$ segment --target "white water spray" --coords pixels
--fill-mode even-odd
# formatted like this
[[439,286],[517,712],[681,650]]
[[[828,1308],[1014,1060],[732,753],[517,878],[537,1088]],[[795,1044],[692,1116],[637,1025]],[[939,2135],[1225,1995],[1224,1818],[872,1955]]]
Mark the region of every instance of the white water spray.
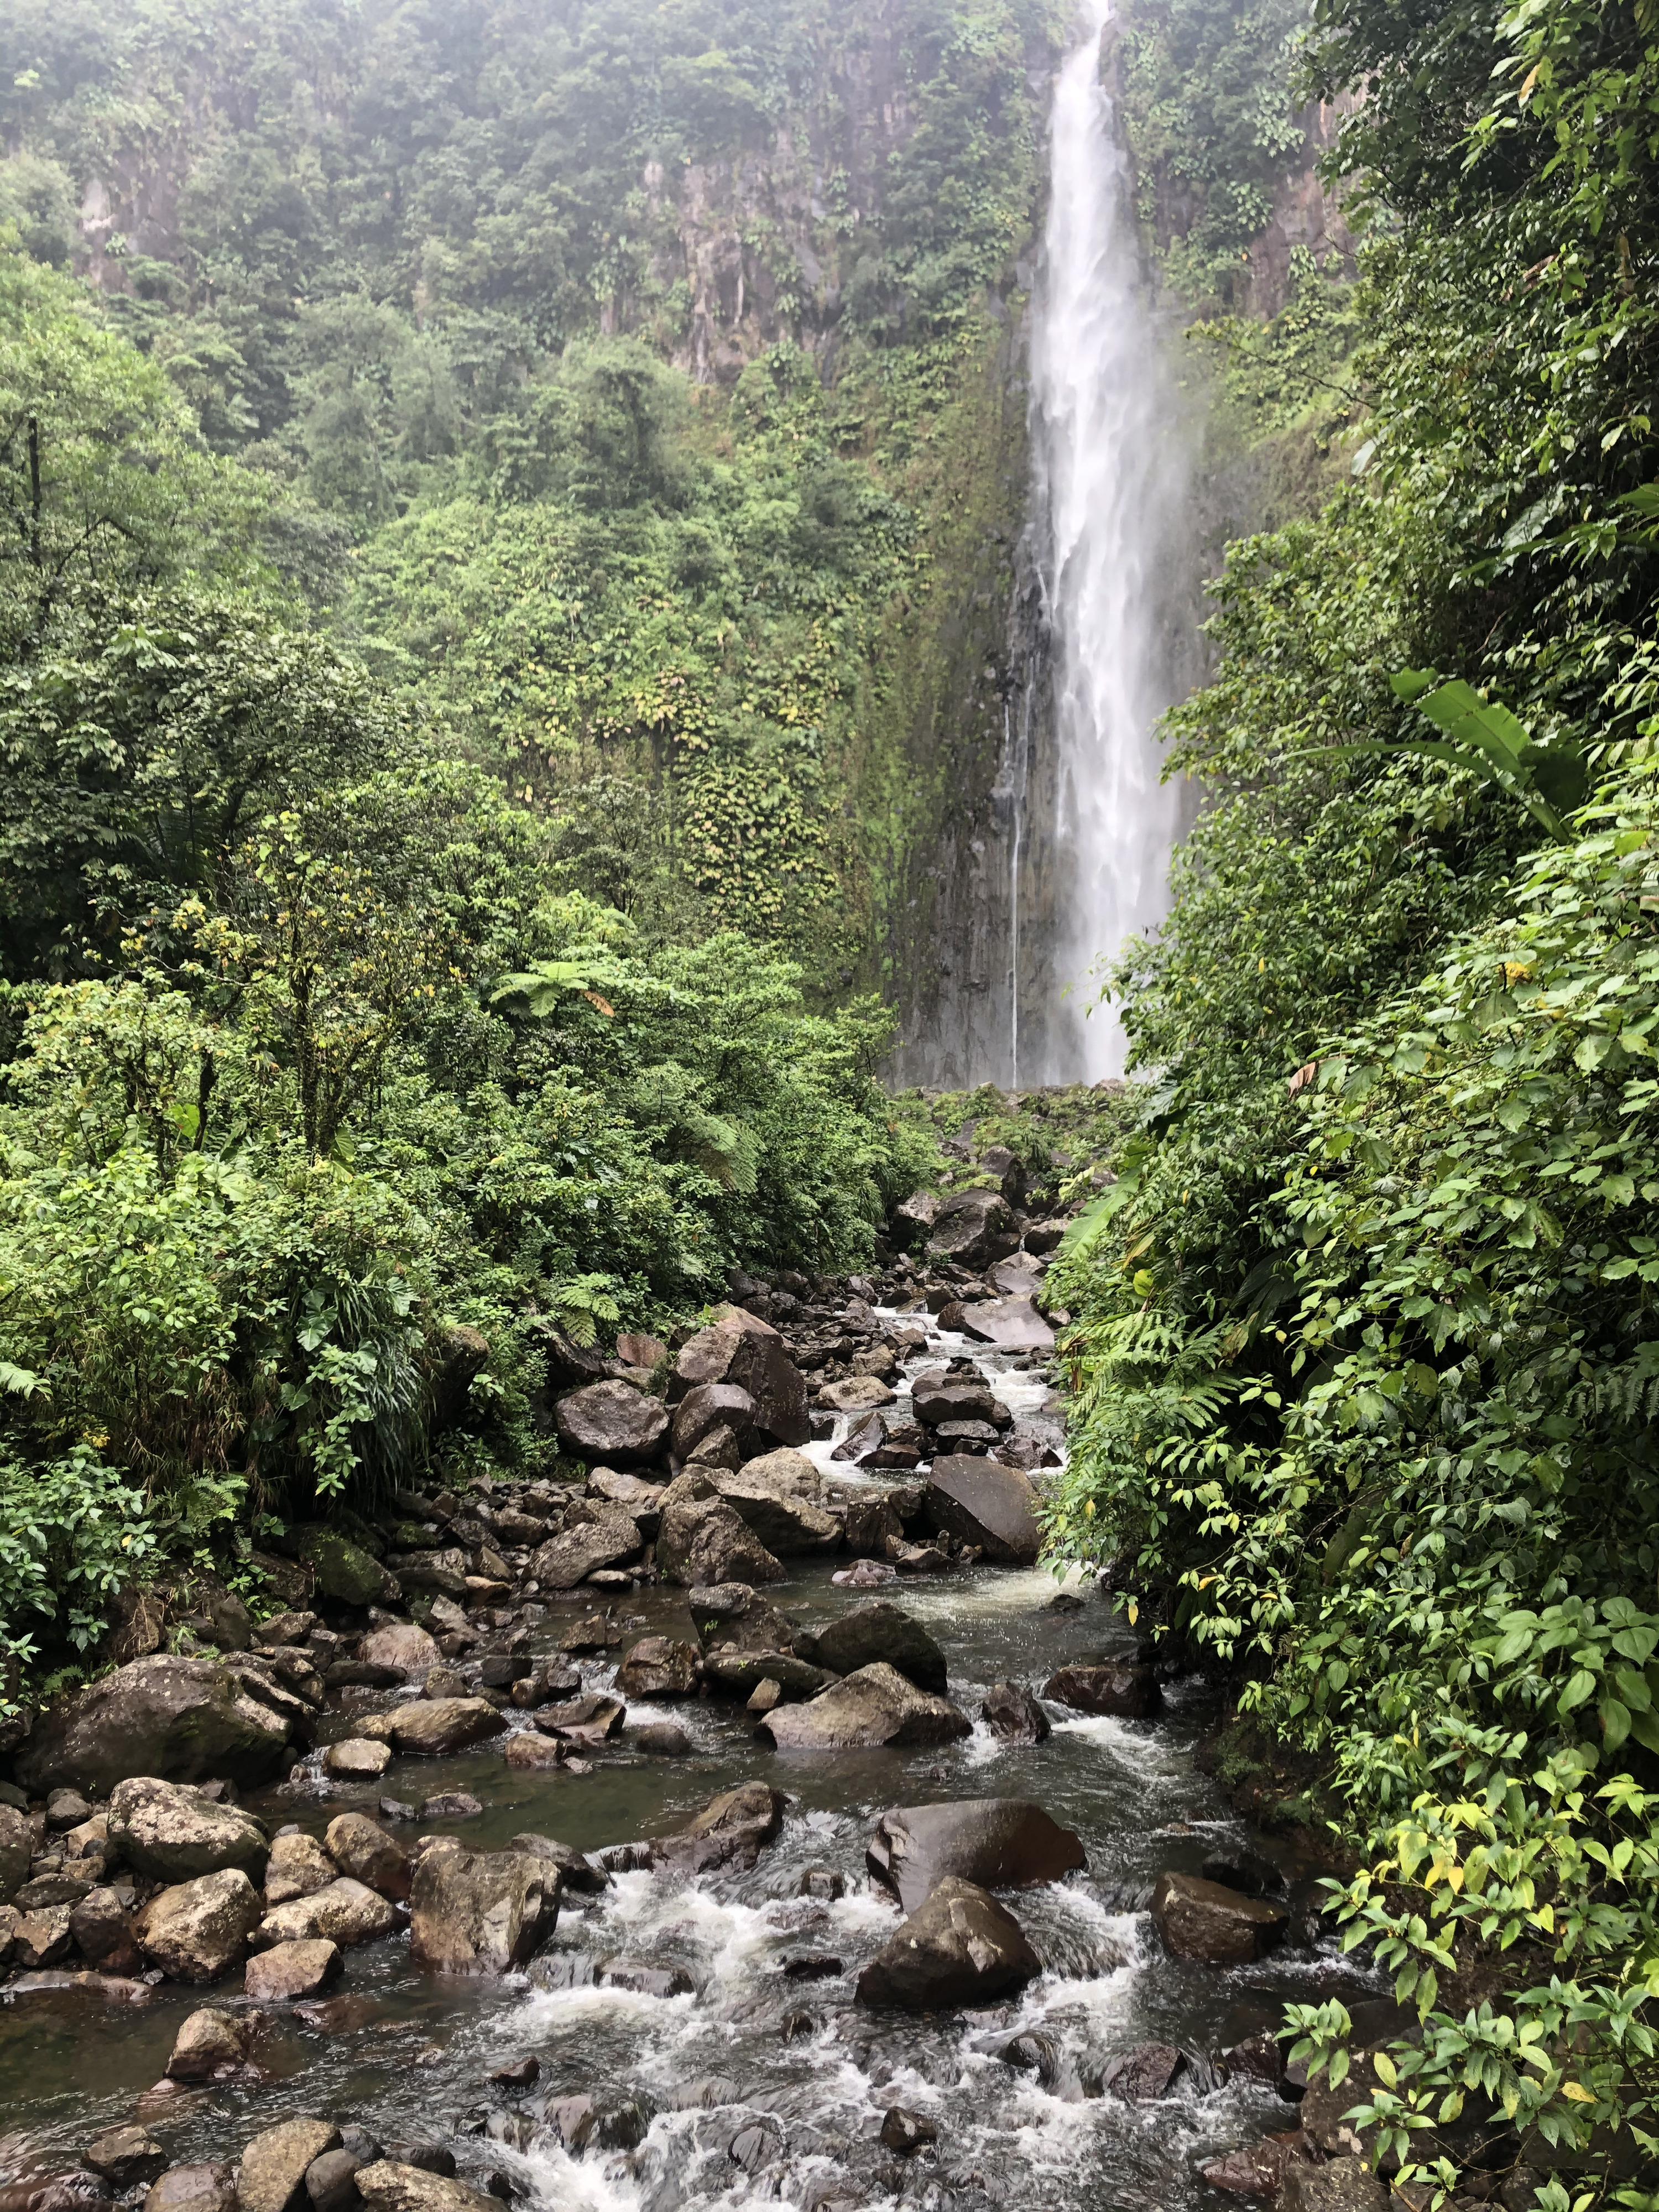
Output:
[[1052,106],[1051,197],[1032,332],[1032,413],[1041,508],[1048,526],[1047,590],[1054,643],[1054,685],[1059,778],[1056,843],[1060,870],[1054,988],[1071,987],[1066,1009],[1052,1025],[1046,1080],[1095,1079],[1121,1072],[1125,1042],[1117,1019],[1105,1006],[1082,1018],[1096,992],[1086,978],[1091,965],[1115,955],[1128,935],[1156,927],[1166,912],[1169,856],[1182,812],[1178,791],[1161,784],[1153,726],[1173,696],[1169,637],[1173,528],[1184,489],[1167,374],[1138,274],[1125,160],[1114,135],[1110,100],[1100,83],[1100,40],[1112,14],[1110,0],[1084,0],[1085,33],[1060,71]]

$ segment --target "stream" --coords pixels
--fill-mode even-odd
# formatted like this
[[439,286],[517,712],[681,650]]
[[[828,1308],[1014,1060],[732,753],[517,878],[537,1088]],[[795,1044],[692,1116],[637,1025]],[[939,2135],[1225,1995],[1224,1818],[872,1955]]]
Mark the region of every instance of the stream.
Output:
[[[948,1749],[780,1753],[755,1741],[752,1719],[737,1702],[635,1705],[627,1731],[583,1773],[506,1770],[497,1741],[442,1761],[398,1761],[380,1784],[268,1788],[245,1799],[274,1828],[291,1821],[318,1835],[339,1811],[453,1788],[484,1801],[483,1814],[435,1829],[493,1850],[532,1830],[592,1853],[678,1826],[720,1790],[758,1776],[790,1796],[783,1832],[749,1874],[698,1878],[619,1871],[602,1894],[565,1896],[553,1941],[526,1972],[502,1983],[442,1984],[411,1971],[404,1935],[352,1951],[335,1995],[270,2021],[257,2049],[259,2078],[154,2097],[180,2021],[204,2002],[240,2008],[235,1981],[209,1992],[161,1984],[143,2006],[98,2005],[82,1990],[9,1994],[0,2010],[0,2212],[21,2204],[44,2173],[72,2166],[92,2136],[137,2114],[177,2162],[234,2161],[251,2135],[300,2112],[360,2123],[381,2143],[436,2142],[453,2150],[460,2178],[558,2212],[670,2212],[672,2207],[1006,2206],[1060,2212],[1224,2204],[1196,2175],[1201,2160],[1296,2119],[1264,2083],[1218,2078],[1218,2053],[1278,2020],[1282,2001],[1352,1985],[1328,1954],[1307,1948],[1310,1911],[1293,1911],[1293,1939],[1267,1964],[1225,1971],[1167,1958],[1146,1908],[1157,1875],[1250,1850],[1274,1860],[1294,1908],[1313,1891],[1291,1845],[1247,1834],[1193,1756],[1215,1712],[1201,1683],[1174,1680],[1157,1720],[1085,1718],[1051,1705],[1052,1737],[1035,1747],[1000,1743],[983,1725]],[[1083,1839],[1088,1867],[1056,1885],[1005,1893],[1046,1967],[1018,1999],[981,2013],[921,2017],[873,2013],[854,2003],[854,1979],[897,1924],[898,1910],[864,1871],[873,1825],[889,1807],[988,1796],[1031,1798]],[[972,1716],[996,1680],[1039,1686],[1064,1662],[1133,1650],[1132,1632],[1098,1595],[1058,1589],[1050,1573],[981,1565],[885,1589],[929,1629],[948,1656],[951,1698]],[[1106,2061],[1150,2040],[1178,2045],[1189,2063],[1165,2098],[1134,2105],[1097,2086]],[[813,1627],[870,1595],[832,1583],[830,1559],[798,1562],[767,1596]],[[909,1368],[969,1350],[1007,1401],[1026,1411],[1048,1395],[1041,1373],[932,1328]],[[616,1607],[626,1626],[688,1633],[684,1590],[639,1586]],[[599,2100],[600,2140],[573,2156],[538,2120],[547,2105],[581,2094]],[[896,2105],[935,2123],[938,2143],[903,2160],[880,2142],[884,2113]],[[672,1717],[694,1741],[692,1757],[664,1760],[629,1748],[634,1724]],[[549,1653],[593,1593],[547,1607],[536,1640]],[[541,2070],[529,2091],[492,2087],[495,2069],[533,2055]],[[617,1653],[580,1662],[587,1686],[608,1687]],[[620,1985],[642,1967],[678,1995]],[[352,1732],[349,1714],[331,1714],[325,1738]],[[811,1448],[829,1468],[836,1436]]]

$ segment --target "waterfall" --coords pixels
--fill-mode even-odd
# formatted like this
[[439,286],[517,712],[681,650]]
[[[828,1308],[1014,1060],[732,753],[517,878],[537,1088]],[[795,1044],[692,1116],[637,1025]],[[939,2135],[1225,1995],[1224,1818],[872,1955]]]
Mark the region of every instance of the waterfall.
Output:
[[1031,413],[1045,593],[1054,644],[1053,683],[1056,777],[1054,838],[1056,929],[1051,988],[1071,995],[1049,1018],[1045,1064],[1026,1079],[1092,1080],[1121,1071],[1125,1042],[1116,1018],[1104,1006],[1083,1018],[1095,992],[1087,972],[1133,933],[1154,927],[1166,912],[1169,855],[1182,811],[1179,793],[1161,784],[1153,726],[1174,695],[1170,636],[1176,523],[1184,489],[1170,382],[1139,276],[1125,160],[1114,133],[1111,102],[1100,81],[1100,42],[1111,16],[1110,0],[1083,0],[1086,33],[1066,60],[1054,86],[1051,137],[1051,196],[1032,322]]

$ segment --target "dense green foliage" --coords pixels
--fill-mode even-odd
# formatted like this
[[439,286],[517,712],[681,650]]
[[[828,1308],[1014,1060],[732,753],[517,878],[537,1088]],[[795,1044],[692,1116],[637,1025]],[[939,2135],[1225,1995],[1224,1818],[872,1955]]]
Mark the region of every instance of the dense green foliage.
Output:
[[877,974],[880,917],[908,862],[908,823],[884,818],[907,709],[893,679],[890,629],[928,589],[938,525],[960,496],[938,429],[1000,339],[1002,292],[1029,234],[1037,173],[1029,67],[1049,50],[1047,0],[902,0],[902,5],[646,0],[445,0],[375,15],[343,4],[20,8],[0,30],[0,198],[34,254],[63,264],[94,241],[107,323],[132,338],[153,386],[176,393],[213,453],[241,455],[270,505],[257,540],[266,562],[321,605],[413,714],[507,778],[523,803],[562,820],[573,881],[629,912],[653,939],[735,925],[800,957],[815,1005]]
[[[1218,678],[1172,717],[1173,764],[1203,775],[1215,798],[1181,857],[1173,921],[1117,977],[1139,1064],[1159,1072],[1114,1187],[1072,1240],[1054,1291],[1078,1315],[1079,1448],[1053,1522],[1060,1552],[1109,1565],[1129,1602],[1235,1669],[1245,1716],[1306,1753],[1359,1860],[1340,1903],[1350,1941],[1372,1940],[1423,2021],[1356,2099],[1379,2147],[1454,2176],[1462,2119],[1499,2106],[1533,2167],[1567,2167],[1542,2201],[1652,2204],[1638,2176],[1659,2155],[1651,2002],[1659,1994],[1659,1611],[1656,1610],[1655,1054],[1659,1040],[1654,648],[1654,88],[1659,56],[1639,11],[1549,4],[1407,14],[1364,0],[1324,0],[1307,67],[1322,96],[1366,85],[1336,156],[1376,217],[1354,307],[1352,477],[1316,519],[1232,548],[1218,600]],[[1390,680],[1410,668],[1465,679],[1548,746],[1588,752],[1600,787],[1554,844],[1501,782],[1398,748],[1430,732]],[[1334,2004],[1299,2014],[1313,2055],[1340,2049],[1347,2015]]]
[[[882,1217],[932,1154],[926,1132],[896,1116],[872,1078],[890,1025],[872,1002],[827,1017],[805,1010],[799,969],[715,916],[677,939],[579,888],[597,850],[476,763],[455,758],[276,590],[262,545],[271,503],[257,474],[205,453],[176,393],[128,341],[100,328],[74,283],[12,252],[0,256],[12,445],[0,455],[0,495],[14,520],[0,540],[0,923],[7,967],[0,994],[0,1459],[8,1520],[0,1566],[0,1657],[70,1659],[94,1639],[112,1586],[146,1562],[387,1483],[436,1455],[459,1467],[533,1464],[553,1449],[538,1418],[549,1328],[658,1323],[717,1299],[731,1267],[866,1260]],[[456,1326],[482,1330],[489,1362],[459,1401],[445,1379]],[[623,824],[612,855],[623,892],[637,879]]]

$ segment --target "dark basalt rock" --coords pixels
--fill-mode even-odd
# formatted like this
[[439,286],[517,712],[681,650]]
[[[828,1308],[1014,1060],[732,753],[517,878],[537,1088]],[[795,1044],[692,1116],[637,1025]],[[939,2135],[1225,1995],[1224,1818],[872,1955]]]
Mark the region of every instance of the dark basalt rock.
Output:
[[818,1633],[813,1655],[821,1667],[845,1677],[870,1664],[884,1662],[924,1691],[944,1695],[948,1680],[945,1653],[927,1630],[899,1605],[878,1599],[854,1607]]
[[1042,1696],[1090,1715],[1141,1719],[1156,1712],[1161,1705],[1161,1693],[1152,1668],[1129,1662],[1070,1665],[1057,1671],[1044,1686]]
[[781,1832],[787,1797],[761,1781],[750,1781],[713,1798],[678,1833],[657,1842],[653,1847],[657,1863],[688,1873],[702,1873],[732,1868],[745,1870],[755,1866],[762,1849],[774,1842]]
[[1079,1837],[1057,1824],[1042,1808],[1026,1801],[993,1798],[892,1809],[881,1818],[867,1850],[866,1863],[872,1875],[897,1898],[905,1911],[914,1912],[944,1877],[957,1877],[984,1888],[1034,1886],[1054,1881],[1088,1863]]
[[934,1460],[924,1498],[924,1512],[930,1527],[979,1549],[986,1558],[1005,1564],[1034,1565],[1038,1556],[1042,1534],[1035,1513],[1036,1494],[1027,1476],[992,1459],[964,1455],[944,1455]]
[[586,1385],[559,1401],[555,1422],[561,1443],[568,1451],[586,1460],[622,1466],[641,1463],[657,1456],[669,1434],[669,1411],[660,1400],[646,1395],[624,1382],[608,1380]]
[[826,1749],[937,1744],[954,1741],[972,1732],[969,1719],[946,1699],[924,1692],[884,1662],[868,1665],[805,1704],[776,1708],[760,1724],[757,1733],[781,1749]]
[[106,1795],[134,1772],[190,1784],[217,1778],[251,1786],[268,1779],[292,1756],[301,1706],[295,1699],[292,1716],[246,1691],[237,1674],[221,1661],[159,1656],[138,1660],[100,1680],[43,1716],[13,1760],[19,1782],[33,1795],[59,1784]]
[[945,1877],[860,1974],[857,1986],[857,2001],[872,2008],[930,2011],[985,2005],[1016,1991],[1041,1972],[1041,1964],[1014,1917],[984,1889],[953,1877]]
[[1281,1939],[1288,1922],[1283,1910],[1195,1876],[1167,1871],[1161,1875],[1154,1891],[1151,1911],[1170,1953],[1216,1966],[1249,1963],[1266,1956]]
[[1002,1741],[1034,1744],[1048,1740],[1053,1726],[1041,1704],[1026,1688],[1006,1681],[992,1685],[981,1705],[981,1714],[994,1736]]

